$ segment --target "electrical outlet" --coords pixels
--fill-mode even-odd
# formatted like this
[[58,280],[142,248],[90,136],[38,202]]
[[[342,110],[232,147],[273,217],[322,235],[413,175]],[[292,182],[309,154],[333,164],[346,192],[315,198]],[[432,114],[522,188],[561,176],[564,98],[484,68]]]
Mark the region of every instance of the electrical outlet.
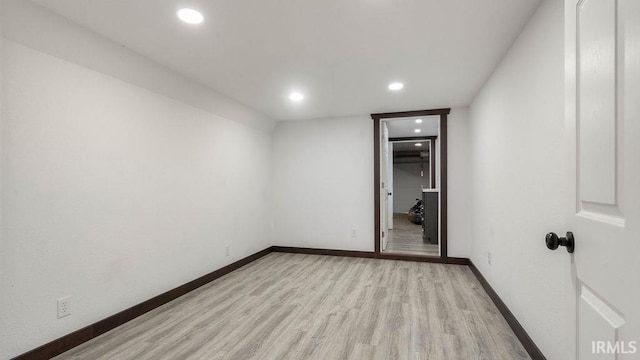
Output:
[[487,261],[490,266],[491,264],[491,252],[487,252]]
[[230,255],[230,247],[231,246],[227,245],[225,247],[225,257],[229,257]]
[[356,237],[358,236],[357,232],[357,228],[352,228],[351,231],[351,237]]
[[57,300],[57,314],[58,318],[62,318],[71,315],[71,296],[66,296],[68,297],[64,297]]

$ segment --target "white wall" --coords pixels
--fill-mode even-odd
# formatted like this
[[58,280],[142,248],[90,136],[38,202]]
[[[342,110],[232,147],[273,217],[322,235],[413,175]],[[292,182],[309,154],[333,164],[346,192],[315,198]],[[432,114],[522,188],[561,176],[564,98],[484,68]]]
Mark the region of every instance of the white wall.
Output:
[[447,180],[448,192],[448,256],[469,258],[471,254],[471,244],[472,240],[470,229],[471,214],[470,205],[470,183],[474,179],[470,178],[469,141],[469,112],[468,108],[453,108],[447,120],[448,137],[447,156],[448,176]]
[[[369,251],[373,251],[374,246],[373,213],[373,121],[367,116],[348,118],[339,118],[278,123],[274,132],[273,145],[274,223],[273,233],[274,245]],[[358,229],[358,238],[351,238],[351,228]]]
[[[564,284],[559,274],[568,271],[568,258],[550,256],[544,244],[544,236],[549,231],[563,231],[562,194],[564,169],[561,150],[564,130],[563,55],[563,5],[561,1],[546,0],[539,8],[499,66],[472,103],[470,125],[471,202],[473,245],[471,258],[543,352],[550,359],[566,359],[565,338],[561,334],[567,333],[567,324],[562,307],[549,304],[563,304]],[[491,266],[486,257],[491,252]]]
[[393,208],[395,213],[407,213],[412,206],[416,203],[416,199],[422,199],[422,187],[429,188],[429,176],[430,166],[427,162],[423,165],[424,169],[424,176],[421,176],[421,164],[417,163],[397,163],[393,165]]
[[[227,102],[223,114],[240,118],[224,119],[207,106],[185,102],[156,89],[174,82],[178,88],[195,94],[204,102],[225,104],[225,99],[156,64],[40,10],[31,13],[15,4],[3,8],[2,21],[16,17],[29,26],[31,14],[42,20],[37,33],[51,41],[43,53],[39,42],[15,28],[2,32],[0,118],[1,191],[0,256],[0,359],[10,358],[143,301],[271,245],[268,237],[272,148],[269,118],[263,125],[247,126],[257,120],[252,110]],[[72,316],[56,319],[56,298],[72,295]],[[224,245],[231,245],[231,257],[224,257]],[[130,82],[123,70],[136,74]],[[100,66],[87,66],[94,59]],[[87,46],[86,39],[96,40]]]
[[[0,309],[5,309],[7,303],[3,294],[4,279],[6,267],[2,253],[5,247],[3,233],[4,226],[3,217],[3,180],[3,168],[2,163],[4,159],[4,151],[2,145],[2,140],[3,136],[2,132],[3,126],[3,106],[4,70],[4,41],[0,35]],[[0,327],[0,339],[4,337],[5,329],[1,324]],[[0,14],[4,13],[2,1],[0,2]],[[2,29],[3,21],[3,16],[0,15],[0,29]],[[2,310],[0,310],[0,322],[3,322]],[[0,349],[5,347],[4,346],[1,339],[0,341]],[[0,350],[0,357],[4,357],[3,351]]]
[[113,42],[70,21],[30,1],[16,0],[0,0],[2,8],[0,14],[3,37],[61,59],[66,60],[177,100],[184,103],[249,126],[270,131],[275,127],[275,121],[256,111],[212,89],[185,77],[148,58],[126,49],[123,45]]
[[[274,133],[273,167],[274,201],[273,214],[274,218],[272,237],[275,245],[366,251],[374,251],[373,122],[368,114],[359,117],[322,119],[278,123]],[[466,130],[468,119],[468,109],[453,109],[449,119],[449,256],[464,257],[469,256],[467,176],[467,147]],[[350,233],[352,228],[358,228],[358,238],[352,238]]]

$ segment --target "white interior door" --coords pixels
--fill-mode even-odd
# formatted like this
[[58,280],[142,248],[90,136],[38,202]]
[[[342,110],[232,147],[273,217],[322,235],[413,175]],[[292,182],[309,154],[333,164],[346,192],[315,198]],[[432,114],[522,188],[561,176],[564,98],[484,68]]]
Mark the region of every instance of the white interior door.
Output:
[[576,243],[575,252],[566,259],[571,262],[571,283],[567,306],[571,326],[569,337],[571,358],[583,360],[592,359],[640,359],[640,0],[565,0],[566,92],[566,150],[568,154],[567,229],[574,232]]
[[388,169],[387,169],[389,153],[389,137],[387,124],[383,121],[381,124],[382,129],[381,146],[380,168],[381,190],[380,195],[381,199],[380,213],[381,219],[381,237],[382,241],[381,248],[384,251],[387,245],[389,232],[388,227],[388,216],[389,200],[387,179]]
[[387,163],[386,169],[387,171],[386,181],[387,187],[387,223],[388,221],[387,227],[388,231],[393,229],[393,216],[394,212],[393,203],[393,195],[394,191],[393,178],[393,172],[394,168],[393,161],[393,143],[387,141],[388,146]]

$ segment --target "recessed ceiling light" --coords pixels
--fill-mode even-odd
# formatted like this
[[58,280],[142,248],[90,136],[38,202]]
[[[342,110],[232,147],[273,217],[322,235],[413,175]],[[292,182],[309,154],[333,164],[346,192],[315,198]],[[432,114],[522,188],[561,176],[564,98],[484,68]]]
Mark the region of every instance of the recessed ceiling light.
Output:
[[388,86],[389,90],[396,91],[400,90],[404,87],[403,83],[397,82],[393,82],[395,83],[390,83]]
[[298,92],[294,92],[289,95],[289,99],[294,102],[299,102],[303,100],[304,99],[304,95]]
[[204,16],[199,12],[193,9],[185,8],[178,10],[177,15],[181,20],[189,24],[199,24],[203,22],[204,18]]
[[422,145],[422,143],[415,143],[416,148],[417,147],[421,147]]
[[419,124],[423,122],[423,120],[421,119],[417,119],[416,118],[415,123]]
[[414,132],[416,133],[420,133],[421,131],[421,129],[415,129]]

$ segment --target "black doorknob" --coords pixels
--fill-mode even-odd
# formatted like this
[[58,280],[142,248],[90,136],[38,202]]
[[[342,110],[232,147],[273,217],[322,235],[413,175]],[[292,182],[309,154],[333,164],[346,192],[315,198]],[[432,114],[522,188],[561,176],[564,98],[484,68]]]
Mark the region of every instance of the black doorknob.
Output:
[[567,232],[565,237],[559,238],[556,233],[551,232],[546,235],[545,240],[547,248],[551,250],[556,250],[560,246],[566,246],[568,253],[573,253],[575,249],[575,240],[572,232]]

